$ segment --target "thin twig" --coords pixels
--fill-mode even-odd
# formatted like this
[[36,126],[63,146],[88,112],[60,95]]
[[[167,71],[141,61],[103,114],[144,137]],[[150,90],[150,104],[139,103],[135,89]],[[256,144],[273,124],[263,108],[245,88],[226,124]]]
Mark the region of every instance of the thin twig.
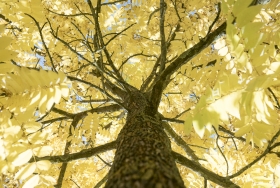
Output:
[[217,11],[217,16],[216,17],[210,26],[208,30],[207,35],[210,33],[214,25],[219,19],[219,18],[221,11],[221,4],[220,1],[217,5],[218,13]]
[[46,44],[42,33],[43,28],[46,23],[43,24],[42,28],[40,28],[40,26],[36,19],[32,16],[26,13],[23,13],[26,15],[30,17],[35,23],[38,29],[40,36],[41,39],[44,47],[45,48],[50,59],[50,61],[54,71],[57,72],[57,69],[56,71],[55,67],[52,57]]
[[227,166],[226,175],[227,176],[228,176],[229,166],[228,162],[225,156],[220,147],[218,143],[219,137],[219,135],[215,127],[213,126],[212,126],[217,136],[216,140],[216,144],[221,154],[225,160]]
[[[124,80],[118,71],[113,62],[108,51],[104,42],[103,39],[99,23],[98,17],[95,12],[95,9],[92,4],[91,1],[87,1],[88,4],[92,14],[93,18],[95,22],[95,26],[96,32],[99,36],[99,41],[107,59],[110,65],[113,70],[113,71],[118,79],[117,81],[119,80],[124,83],[125,82]],[[98,0],[97,3],[97,8],[96,6],[97,12],[100,8],[101,4],[101,0]],[[123,85],[123,87],[128,91],[126,92],[130,92],[126,85]]]
[[231,179],[240,175],[252,166],[259,161],[265,156],[274,148],[276,144],[272,145],[277,138],[278,138],[280,134],[280,130],[272,137],[271,141],[269,141],[268,145],[265,151],[254,160],[253,161],[242,168],[237,172],[227,177]]
[[154,14],[160,10],[160,8],[158,8],[154,10],[149,16],[147,23],[148,26],[149,24],[151,19]]
[[79,188],[80,188],[80,187],[71,177],[70,180]]
[[108,166],[111,167],[112,165],[111,164],[107,162],[98,155],[96,156],[104,163]]
[[182,21],[180,17],[178,12],[176,0],[175,1],[175,2],[172,0],[171,1],[173,5],[177,16],[180,22]]
[[132,24],[126,28],[119,32],[114,36],[106,42],[105,46],[106,46],[118,36],[120,35],[131,27],[137,23],[134,23]]
[[276,96],[272,90],[272,89],[268,87],[267,90],[268,88],[268,90],[272,95],[277,105],[277,108],[280,109],[280,105],[278,100]]

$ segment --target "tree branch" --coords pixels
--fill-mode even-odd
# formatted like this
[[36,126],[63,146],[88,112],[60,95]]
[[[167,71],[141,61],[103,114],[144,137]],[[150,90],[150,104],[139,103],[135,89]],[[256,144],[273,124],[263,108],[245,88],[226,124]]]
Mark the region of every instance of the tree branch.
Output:
[[269,140],[269,143],[265,151],[250,163],[242,168],[237,172],[233,174],[230,176],[227,177],[230,178],[230,179],[236,177],[240,175],[256,163],[260,160],[275,148],[275,145],[279,145],[276,143],[273,145],[272,145],[277,138],[278,138],[280,134],[280,130],[278,130],[278,131],[272,138],[270,142]]
[[225,31],[226,27],[226,22],[223,23],[223,24],[219,26],[216,30],[211,33],[207,35],[191,48],[179,55],[179,57],[170,64],[162,73],[156,81],[155,85],[153,86],[152,91],[150,98],[152,105],[154,115],[157,111],[157,110],[161,97],[161,95],[163,91],[169,83],[171,75],[176,71],[182,66],[188,62],[203,50],[210,45],[221,32]]
[[200,165],[199,165],[193,161],[190,160],[180,154],[173,151],[172,150],[172,154],[176,161],[177,162],[182,165],[198,173],[203,177],[215,183],[224,187],[231,188],[240,188],[239,186],[230,181],[230,178],[220,176],[217,174],[207,169]]
[[68,117],[59,117],[57,118],[56,118],[44,121],[43,121],[39,123],[45,124],[49,124],[50,122],[50,124],[57,121],[63,121],[61,120],[72,119]]
[[[68,119],[66,118],[70,119],[69,118],[73,119],[76,115],[84,113],[102,113],[116,111],[122,109],[122,107],[117,104],[114,104],[110,105],[101,107],[93,108],[89,110],[84,110],[86,111],[80,112],[75,114],[69,113],[65,111],[54,107],[53,110],[53,112],[66,116],[67,117],[60,117],[63,119]],[[49,120],[44,122],[45,123],[49,123],[51,122],[47,122],[50,121],[51,120]]]
[[199,158],[196,156],[194,152],[182,138],[177,134],[167,122],[162,122],[162,124],[164,128],[167,132],[174,140],[178,146],[182,147],[187,154],[188,155],[190,156],[192,160],[196,162],[198,164],[199,164],[198,162]]
[[[153,69],[148,77],[143,83],[141,86],[140,90],[143,91],[150,91],[149,87],[148,89],[149,84],[153,81],[153,79],[156,75],[156,71],[158,66],[159,66],[161,58],[161,55],[160,55],[155,64],[153,68]],[[174,40],[176,36],[176,32],[179,30],[180,26],[180,24],[178,23],[175,28],[173,32],[170,36],[170,37],[167,42],[166,45],[166,47],[168,50],[171,44],[171,40],[172,41]],[[151,84],[152,86],[155,84]]]
[[213,27],[218,20],[221,12],[221,4],[219,1],[217,5],[216,4],[218,11],[216,17],[213,22],[210,26],[208,30],[207,35],[210,33]]
[[30,17],[35,23],[38,29],[40,36],[41,39],[44,47],[45,48],[50,59],[50,62],[52,66],[54,71],[57,72],[57,69],[56,71],[55,67],[52,57],[46,44],[43,36],[42,31],[46,23],[42,26],[42,29],[36,19],[32,16],[26,13],[23,13],[26,15]]
[[268,90],[272,95],[277,105],[277,108],[280,109],[280,105],[278,100],[276,96],[272,90],[270,90],[272,89],[268,87],[267,90],[268,88]]
[[116,148],[117,142],[118,141],[112,141],[112,142],[104,144],[105,145],[98,146],[94,148],[86,149],[80,151],[80,152],[68,154],[54,156],[36,157],[30,159],[29,163],[36,161],[47,160],[53,163],[66,163],[71,161],[80,159],[85,158],[91,157],[98,154],[111,150]]
[[101,187],[102,184],[105,183],[108,178],[108,172],[94,187],[94,188],[98,188]]
[[[104,42],[103,39],[99,23],[98,19],[98,15],[101,4],[101,0],[99,0],[97,1],[97,5],[96,10],[97,8],[97,13],[96,15],[95,10],[91,2],[91,0],[88,0],[87,2],[91,11],[93,18],[95,22],[95,26],[96,32],[97,33],[99,37],[99,41],[108,61],[110,66],[113,70],[113,71],[118,79],[117,81],[119,80],[124,83],[125,83],[124,79],[122,77],[115,66],[112,60]],[[124,84],[124,88],[129,92],[129,90]]]
[[126,28],[121,31],[117,33],[110,39],[106,42],[105,46],[106,46],[118,36],[120,35],[131,27],[137,23],[134,23],[132,24]]
[[167,51],[166,43],[165,38],[164,26],[165,16],[166,4],[164,1],[165,0],[160,0],[160,25],[159,23],[160,30],[161,46],[161,60],[159,73],[161,73],[165,68],[166,59]]
[[220,136],[217,131],[215,127],[212,125],[213,128],[217,136],[216,140],[216,144],[221,154],[225,160],[227,166],[226,175],[227,177],[228,175],[229,166],[228,161],[226,157],[222,151],[219,145],[218,141]]
[[[68,137],[72,136],[74,133],[71,132],[73,126],[74,130],[77,126],[80,120],[84,118],[86,115],[87,117],[87,113],[83,113],[85,112],[81,113],[75,115],[71,124],[69,128],[69,135]],[[62,186],[64,176],[67,168],[67,164],[68,164],[67,162],[63,162],[63,163],[60,170],[59,176],[57,182],[58,183],[54,186],[57,188],[61,188]],[[64,154],[66,154],[70,153],[69,148],[71,145],[71,140],[67,140],[66,143],[64,150]]]

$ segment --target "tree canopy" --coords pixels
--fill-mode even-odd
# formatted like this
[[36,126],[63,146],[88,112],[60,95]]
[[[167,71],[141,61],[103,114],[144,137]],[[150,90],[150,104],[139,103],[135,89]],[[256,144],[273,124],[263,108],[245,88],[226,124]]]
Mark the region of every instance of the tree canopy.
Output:
[[[280,187],[280,124],[279,118],[280,102],[280,3],[276,0],[267,1],[235,0],[186,1],[182,0],[59,0],[1,0],[0,5],[0,166],[1,178],[0,187],[102,187],[108,179],[108,173],[112,165],[117,144],[116,139],[126,122],[128,111],[127,96],[136,91],[141,93],[150,100],[151,112],[159,119],[154,119],[148,116],[142,116],[154,124],[160,120],[171,142],[173,156],[186,187],[230,187]],[[151,172],[147,171],[144,178],[149,178]]]

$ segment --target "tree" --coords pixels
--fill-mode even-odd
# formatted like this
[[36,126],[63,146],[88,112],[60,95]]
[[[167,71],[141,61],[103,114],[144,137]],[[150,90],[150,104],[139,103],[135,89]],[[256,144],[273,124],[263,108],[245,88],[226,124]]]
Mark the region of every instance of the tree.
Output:
[[0,153],[1,187],[101,187],[187,187],[280,187],[280,173],[279,84],[280,66],[279,3],[275,1],[229,0],[223,1],[185,1],[179,0],[135,1],[123,0],[111,1],[91,0],[45,1],[35,0],[15,1],[5,0],[0,2],[0,75],[1,81],[0,96]]

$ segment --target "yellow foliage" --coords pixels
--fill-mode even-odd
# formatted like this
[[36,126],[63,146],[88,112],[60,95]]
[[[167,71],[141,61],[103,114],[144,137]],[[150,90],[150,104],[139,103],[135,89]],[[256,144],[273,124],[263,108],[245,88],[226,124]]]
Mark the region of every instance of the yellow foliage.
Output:
[[[164,29],[165,47],[162,43],[163,36],[160,30],[160,1],[89,1],[83,1],[31,0],[13,1],[1,0],[0,5],[0,171],[4,177],[10,177],[19,180],[21,187],[50,187],[56,184],[59,168],[49,161],[48,156],[80,152],[116,139],[125,122],[127,113],[123,101],[127,96],[118,95],[117,90],[124,92],[133,87],[150,94],[154,85],[161,81],[168,83],[161,94],[158,110],[168,121],[172,122],[174,130],[195,152],[201,165],[222,176],[236,173],[264,151],[279,128],[280,44],[279,5],[274,2],[264,5],[250,6],[253,0],[222,0],[221,5],[221,14],[215,24],[211,25],[219,11],[218,0],[204,1],[166,1]],[[62,186],[94,187],[106,174],[109,168],[104,168],[113,160],[114,152],[109,151],[97,157],[85,158],[69,162]],[[279,169],[279,145],[264,160],[271,161],[264,166],[260,161],[244,173],[231,180],[235,183],[247,187],[276,187],[280,185]],[[180,171],[187,187],[202,187],[203,177],[180,165]],[[213,40],[202,49],[192,51],[198,44],[207,41],[204,37],[215,31],[226,20],[227,28],[215,36]],[[179,60],[181,65],[168,73],[164,80],[159,80],[168,66]],[[186,60],[180,59],[182,52],[193,57]],[[182,147],[176,146],[174,150],[183,153]],[[111,105],[121,105],[119,109],[110,109]],[[87,111],[76,123],[75,118]],[[109,88],[108,82],[119,88]],[[70,143],[70,147],[65,149],[65,143]],[[36,162],[37,157],[47,157]],[[167,53],[161,58],[165,49]],[[165,58],[164,67],[161,61]],[[277,137],[274,142],[280,142]],[[212,182],[212,187],[218,187]],[[150,78],[152,82],[146,83]]]

